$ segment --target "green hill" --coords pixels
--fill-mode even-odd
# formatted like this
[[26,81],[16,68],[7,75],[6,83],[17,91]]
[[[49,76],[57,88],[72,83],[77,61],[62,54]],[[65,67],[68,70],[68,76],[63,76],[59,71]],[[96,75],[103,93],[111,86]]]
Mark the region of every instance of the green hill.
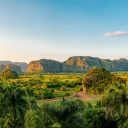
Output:
[[84,72],[82,73],[88,72],[88,71],[93,69],[102,67],[110,71],[128,71],[128,60],[122,58],[118,60],[102,59],[94,57],[84,56],[73,56],[71,57],[70,57],[65,61],[62,63],[59,62],[54,60],[43,59],[36,61],[31,61],[28,66],[27,72],[66,72],[79,73]]
[[38,61],[31,61],[28,66],[27,72],[32,72],[30,73],[37,72],[61,72],[61,63],[57,61],[53,60],[42,59]]
[[0,65],[0,73],[1,73],[6,69],[10,69],[16,71],[18,73],[22,73],[21,68],[20,66],[12,64],[9,64],[5,65]]
[[7,79],[12,78],[13,79],[18,78],[18,76],[17,72],[13,71],[15,70],[6,69],[2,72],[1,76],[2,78]]
[[86,73],[82,82],[83,83],[83,87],[84,91],[92,92],[92,91],[97,93],[101,93],[108,85],[114,82],[124,83],[125,85],[126,81],[126,80],[119,77],[117,77],[110,73],[110,72],[103,68],[98,68],[96,69],[90,70],[90,71]]

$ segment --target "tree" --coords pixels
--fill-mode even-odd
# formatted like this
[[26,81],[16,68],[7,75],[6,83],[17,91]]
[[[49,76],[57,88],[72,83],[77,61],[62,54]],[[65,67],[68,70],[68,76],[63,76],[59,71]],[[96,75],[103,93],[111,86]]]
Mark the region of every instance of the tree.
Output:
[[83,121],[81,117],[78,113],[83,110],[83,102],[79,100],[73,101],[68,101],[64,100],[64,102],[60,102],[62,103],[58,106],[56,106],[49,104],[45,104],[43,107],[44,112],[48,115],[49,115],[52,120],[54,120],[54,123],[56,123],[60,124],[62,128],[81,128],[82,126]]
[[26,93],[24,89],[16,88],[16,86],[5,86],[2,88],[1,86],[0,91],[0,111],[4,111],[3,112],[0,116],[3,117],[7,118],[6,119],[7,126],[11,128],[11,127],[15,128],[18,125],[24,120],[24,116],[26,112],[28,105],[27,99],[25,97]]
[[63,85],[61,88],[61,91],[65,91],[66,90]]
[[25,128],[44,128],[44,124],[42,120],[41,119],[41,118],[37,113],[35,110],[29,109],[31,110],[28,110],[25,116]]
[[116,118],[118,122],[118,127],[123,127],[123,123],[125,123],[128,118],[128,91],[126,85],[122,85],[118,83],[116,83],[110,86],[109,87],[107,91],[106,89],[106,91],[102,98],[103,103],[105,106],[105,111],[107,115],[108,118],[116,116],[118,118]]
[[87,128],[110,128],[108,127],[113,128],[117,128],[116,123],[116,121],[111,120],[107,120],[105,117],[105,113],[103,108],[95,108],[91,107],[86,109],[85,110],[85,111],[83,115],[84,119],[84,127]]
[[2,72],[1,77],[5,79],[14,78],[12,79],[18,78],[18,76],[17,72],[13,71],[15,70],[6,69]]
[[89,70],[91,71],[87,72],[82,82],[83,86],[83,90],[85,90],[89,92],[92,92],[93,91],[97,93],[101,93],[104,92],[105,88],[106,90],[107,85],[111,84],[111,83],[115,82],[124,83],[122,84],[126,83],[126,80],[123,80],[122,78],[114,76],[114,75],[105,69],[103,68],[96,68],[98,69]]

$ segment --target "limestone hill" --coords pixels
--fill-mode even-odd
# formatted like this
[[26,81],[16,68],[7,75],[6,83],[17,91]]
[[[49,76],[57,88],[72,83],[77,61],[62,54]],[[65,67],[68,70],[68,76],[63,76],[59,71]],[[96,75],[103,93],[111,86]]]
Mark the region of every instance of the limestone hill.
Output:
[[83,73],[93,69],[102,67],[110,71],[128,71],[128,60],[123,58],[122,58],[118,60],[102,59],[94,57],[84,56],[72,56],[74,57],[69,57],[67,60],[62,63],[59,62],[54,60],[50,60],[44,59],[36,61],[31,61],[28,66],[27,72],[70,72],[75,73],[83,72]]
[[32,72],[30,73],[37,72],[61,72],[61,63],[57,61],[53,60],[42,59],[38,61],[31,61],[28,66],[27,72]]
[[14,70],[15,71],[18,73],[22,73],[21,68],[20,66],[12,64],[9,64],[5,65],[0,65],[0,73],[1,73],[6,69]]
[[12,64],[17,65],[21,67],[22,72],[25,72],[27,70],[28,66],[28,64],[24,62],[18,62],[6,61],[0,61],[0,65],[5,65]]

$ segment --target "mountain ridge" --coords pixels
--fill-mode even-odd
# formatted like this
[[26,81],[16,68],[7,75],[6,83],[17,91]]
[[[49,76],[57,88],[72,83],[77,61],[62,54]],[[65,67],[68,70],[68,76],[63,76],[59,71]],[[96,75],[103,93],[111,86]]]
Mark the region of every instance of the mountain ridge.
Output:
[[[101,59],[97,57],[85,56],[71,56],[66,60],[62,62],[56,61],[57,60],[47,59],[42,59],[34,61],[31,61],[28,66],[27,72],[71,72],[75,73],[80,72],[86,72],[95,68],[99,68],[102,67],[110,71],[128,71],[128,60],[124,58],[116,59],[112,60],[108,59]],[[56,66],[56,70],[55,68]]]
[[22,72],[26,72],[26,71],[28,67],[28,63],[24,62],[14,62],[10,61],[6,60],[8,61],[3,60],[5,61],[0,61],[0,65],[5,65],[5,66],[9,64],[17,65],[21,67]]

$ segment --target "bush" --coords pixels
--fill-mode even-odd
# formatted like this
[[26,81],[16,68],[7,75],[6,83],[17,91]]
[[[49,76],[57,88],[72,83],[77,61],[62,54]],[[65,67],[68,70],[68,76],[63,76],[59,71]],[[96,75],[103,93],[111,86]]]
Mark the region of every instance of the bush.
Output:
[[99,108],[89,108],[91,109],[86,109],[84,113],[84,119],[85,119],[84,123],[84,127],[89,128],[110,128],[108,127],[113,128],[117,128],[117,124],[116,121],[112,120],[106,120],[105,116],[105,112],[103,110],[105,109]]
[[65,96],[70,96],[70,93],[66,93]]
[[45,83],[43,86],[46,88],[48,88],[48,85]]
[[50,89],[50,92],[54,92],[54,89]]
[[25,128],[43,128],[44,126],[44,124],[40,117],[36,112],[37,111],[35,111],[31,109],[28,111],[27,112],[25,116]]
[[81,86],[80,91],[83,91],[83,87],[82,88]]
[[66,90],[63,85],[61,88],[61,91],[66,91]]

